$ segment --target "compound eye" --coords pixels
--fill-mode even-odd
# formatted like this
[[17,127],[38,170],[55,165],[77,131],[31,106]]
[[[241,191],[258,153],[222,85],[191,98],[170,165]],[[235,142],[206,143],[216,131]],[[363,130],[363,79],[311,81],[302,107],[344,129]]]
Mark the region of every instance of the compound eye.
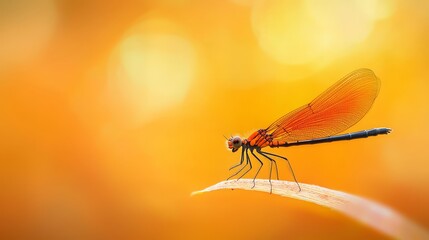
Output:
[[242,143],[242,142],[241,138],[237,137],[235,137],[232,139],[232,143],[234,148],[238,148],[241,147]]

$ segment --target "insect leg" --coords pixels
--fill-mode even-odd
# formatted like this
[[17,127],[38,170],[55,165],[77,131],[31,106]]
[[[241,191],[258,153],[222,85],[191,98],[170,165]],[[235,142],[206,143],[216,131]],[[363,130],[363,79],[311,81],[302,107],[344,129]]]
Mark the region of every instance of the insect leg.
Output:
[[279,180],[279,177],[277,164],[275,160],[269,157],[260,151],[260,149],[257,149],[257,152],[264,157],[270,160],[270,171],[269,176],[270,188],[271,186],[270,191],[270,195],[272,192],[272,185],[271,180],[272,172],[272,168],[273,162],[275,167],[276,172],[277,180]]
[[[249,159],[247,155],[246,162],[246,164],[242,167],[235,173],[226,179],[228,180],[233,177],[240,173],[249,163]],[[242,150],[241,157],[241,159],[240,163],[235,165],[230,168],[230,170],[238,166],[242,165],[244,161],[245,149],[244,147]],[[250,167],[251,169],[251,165],[250,163]],[[247,151],[247,148],[246,149]]]
[[260,163],[261,164],[254,177],[253,182],[253,186],[252,188],[256,187],[255,186],[255,180],[257,176],[259,173],[259,172],[263,166],[263,162],[255,155],[253,151],[254,150],[252,147],[251,152],[252,154]]
[[[273,159],[264,154],[264,152],[263,152],[259,149],[257,149],[257,151],[258,153],[271,161],[271,163],[270,167],[272,167],[272,164],[273,162],[275,167],[277,180],[279,180],[278,168],[277,165],[276,160]],[[273,169],[270,169],[270,180],[271,178],[271,170]]]
[[300,192],[301,190],[301,188],[296,178],[291,165],[288,159],[285,157],[278,155],[266,152],[261,151],[260,153],[266,154],[272,156],[278,157],[287,161],[288,164],[294,179],[294,180],[297,184],[298,186]]
[[252,169],[252,165],[251,160],[248,154],[248,149],[247,147],[245,152],[247,161],[248,162],[250,166],[249,169],[244,172],[237,180],[241,179],[244,175],[245,175]]
[[241,158],[240,162],[236,164],[229,168],[229,170],[231,170],[243,164],[244,158],[244,150],[245,150],[243,146],[241,154]]

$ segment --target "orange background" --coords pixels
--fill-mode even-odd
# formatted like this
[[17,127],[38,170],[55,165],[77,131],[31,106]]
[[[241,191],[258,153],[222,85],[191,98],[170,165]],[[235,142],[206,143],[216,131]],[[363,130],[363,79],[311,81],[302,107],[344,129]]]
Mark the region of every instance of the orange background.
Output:
[[[239,154],[226,150],[224,136],[236,134],[246,137],[255,130],[266,127],[278,117],[308,102],[347,73],[362,67],[371,68],[382,81],[381,91],[370,112],[349,131],[391,126],[393,134],[363,140],[271,150],[290,159],[298,180],[367,197],[387,205],[427,228],[429,224],[429,180],[427,135],[429,131],[428,80],[429,4],[424,1],[377,0],[373,1],[267,1],[237,0],[207,1],[175,0],[147,1],[17,1],[0,1],[0,193],[0,233],[2,239],[243,239],[327,238],[352,239],[383,238],[381,234],[336,212],[308,203],[263,193],[243,191],[221,191],[190,197],[190,193],[226,179],[231,173],[228,168],[239,161]],[[282,179],[292,180],[286,164],[278,162]],[[260,177],[267,177],[268,168],[263,168]]]

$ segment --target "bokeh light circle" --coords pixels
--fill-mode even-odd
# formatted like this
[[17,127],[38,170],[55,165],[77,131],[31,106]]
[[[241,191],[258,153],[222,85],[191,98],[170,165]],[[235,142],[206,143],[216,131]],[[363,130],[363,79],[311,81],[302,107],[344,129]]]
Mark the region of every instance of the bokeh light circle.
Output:
[[298,1],[284,1],[271,0],[267,1],[259,1],[255,3],[252,12],[252,27],[258,41],[262,49],[270,56],[281,63],[290,64],[302,64],[313,61],[319,56],[324,53],[326,43],[323,31],[317,27],[316,23],[311,19],[302,2]]
[[130,28],[130,29],[118,45],[112,56],[112,73],[110,77],[109,90],[110,98],[118,108],[116,114],[127,119],[128,123],[139,124],[144,123],[153,119],[159,114],[173,106],[177,106],[185,97],[195,73],[196,57],[196,53],[193,45],[184,35],[180,27],[173,23],[166,20],[156,19],[142,20]]
[[253,6],[252,13],[252,23],[253,31],[263,51],[280,63],[292,65],[303,64],[321,64],[320,61],[329,62],[351,50],[353,46],[366,40],[373,28],[375,21],[390,16],[394,10],[395,5],[393,1],[385,0],[372,1],[366,0],[353,0],[349,1],[329,0],[324,1],[312,0],[301,1],[295,0],[284,1],[278,0],[257,1]]

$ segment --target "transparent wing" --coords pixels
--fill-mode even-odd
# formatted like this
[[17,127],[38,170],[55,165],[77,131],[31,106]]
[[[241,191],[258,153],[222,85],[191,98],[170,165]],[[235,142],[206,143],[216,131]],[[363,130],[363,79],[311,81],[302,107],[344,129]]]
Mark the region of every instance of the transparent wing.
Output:
[[277,120],[266,129],[268,134],[272,134],[273,139],[286,142],[306,140],[330,136],[337,134],[346,130],[359,121],[369,110],[378,94],[380,86],[380,82],[372,70],[368,69],[359,69],[349,74],[341,79],[311,102],[283,116]]

